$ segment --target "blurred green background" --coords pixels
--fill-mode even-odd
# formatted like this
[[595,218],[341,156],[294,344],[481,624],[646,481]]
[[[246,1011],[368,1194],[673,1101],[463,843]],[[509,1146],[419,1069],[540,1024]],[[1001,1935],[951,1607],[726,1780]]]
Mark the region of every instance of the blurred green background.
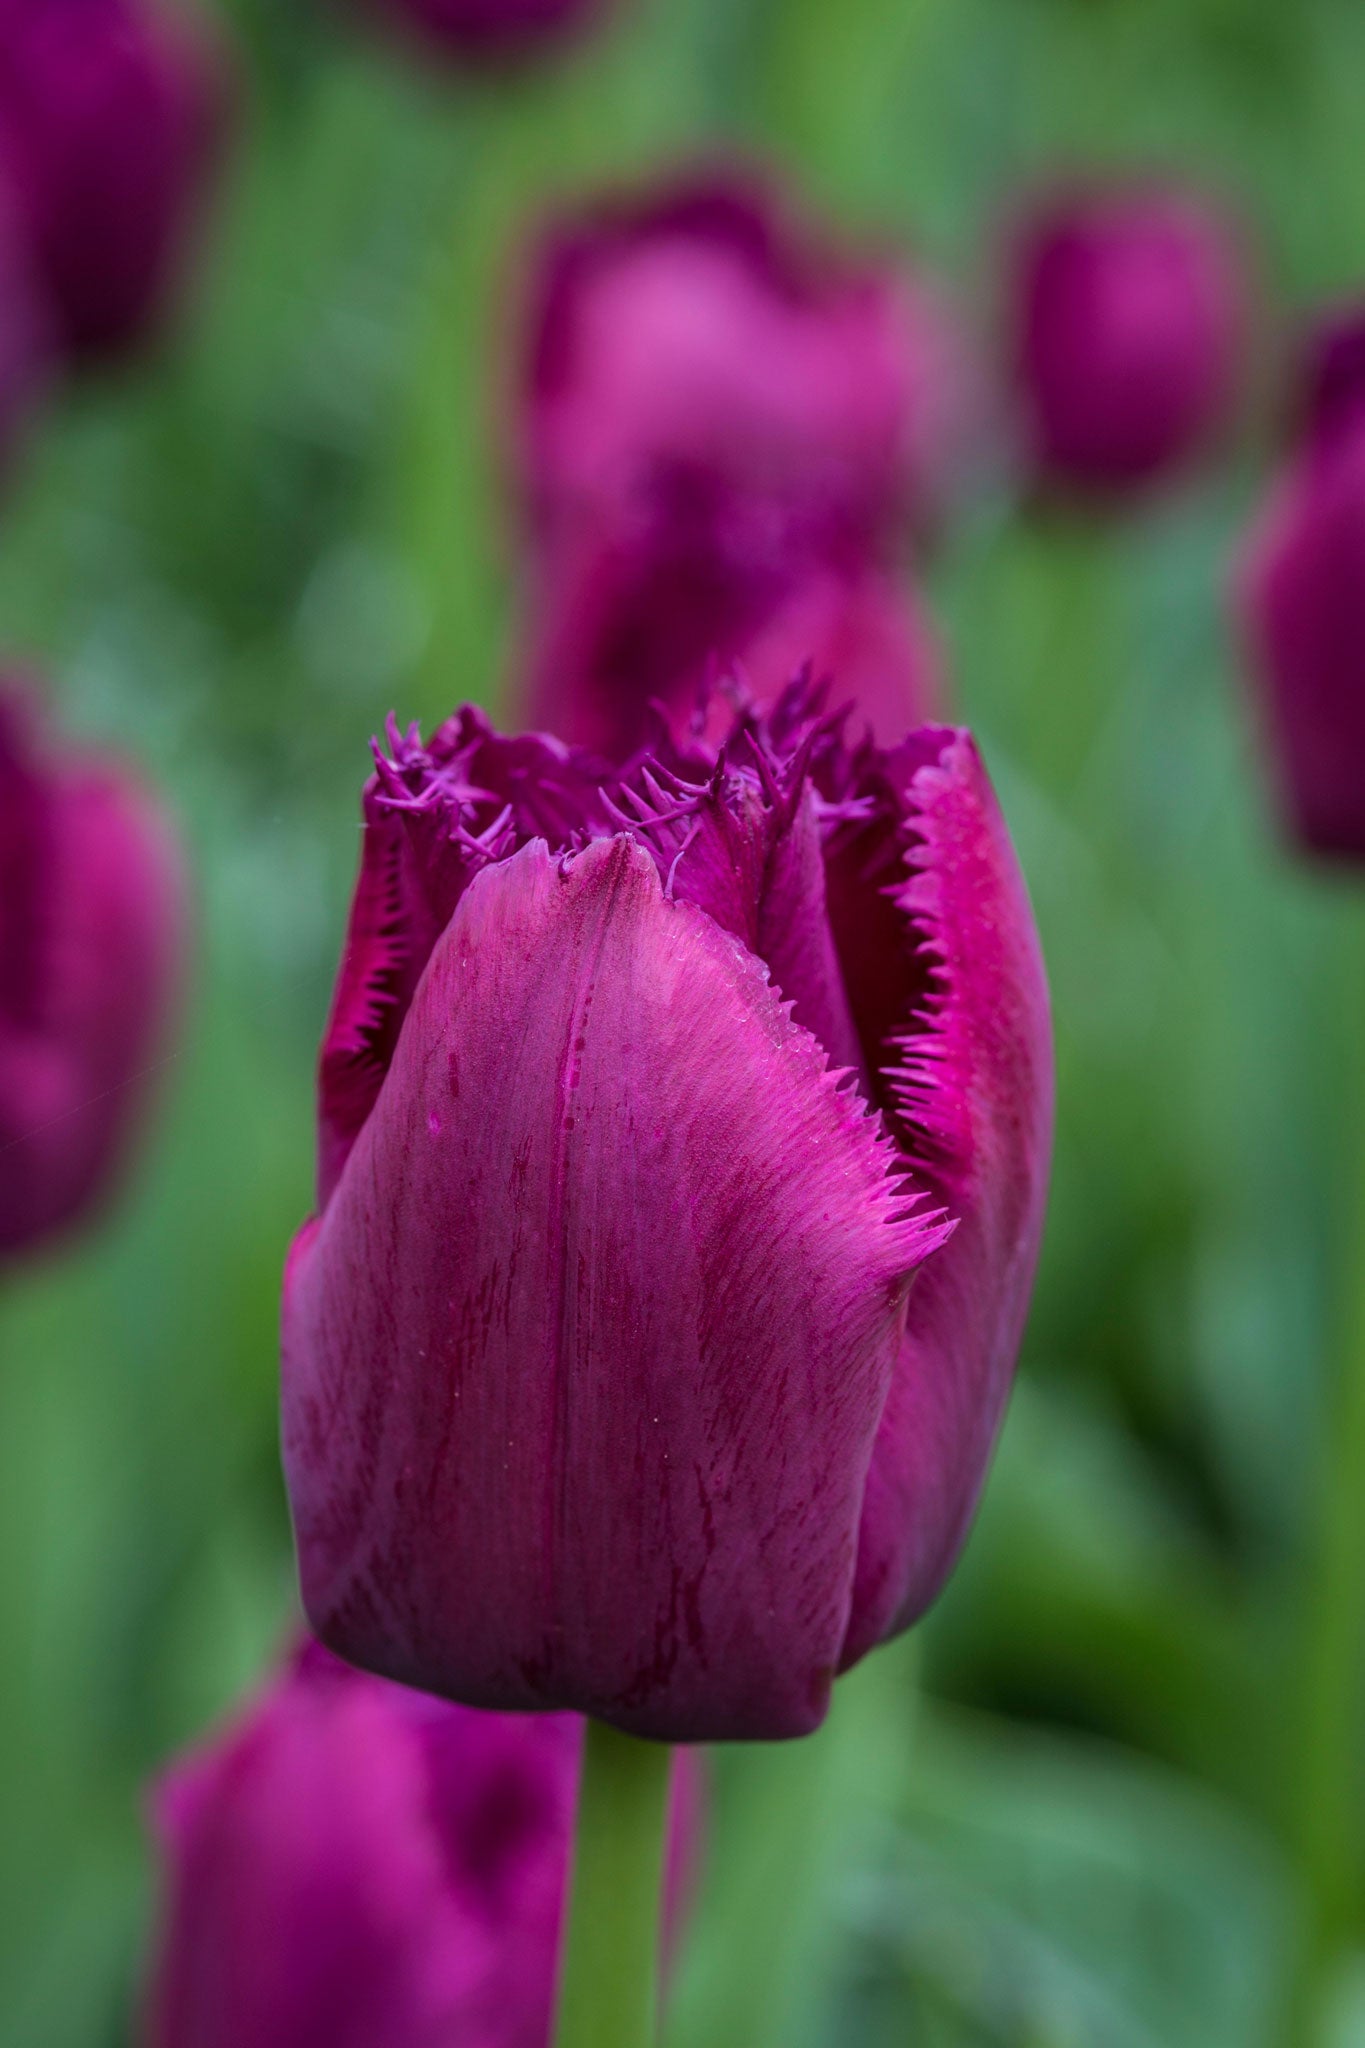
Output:
[[[311,1201],[311,1071],[352,876],[366,740],[389,708],[430,721],[466,695],[494,703],[510,657],[516,582],[501,471],[510,313],[525,230],[551,202],[700,147],[758,150],[839,225],[899,242],[954,277],[988,332],[1000,216],[1058,163],[1118,160],[1182,173],[1232,203],[1257,254],[1265,366],[1297,312],[1365,279],[1365,9],[1330,0],[620,0],[617,25],[558,68],[511,84],[422,76],[352,34],[323,1],[242,0],[229,11],[244,70],[242,133],[186,331],[151,369],[69,399],[42,434],[3,514],[0,646],[44,668],[70,725],[135,753],[167,792],[194,855],[199,920],[193,988],[154,1134],[122,1206],[97,1235],[0,1285],[0,2035],[8,2048],[125,2042],[151,1893],[138,1801],[147,1774],[263,1671],[292,1614],[292,1572],[275,1437],[276,1303],[283,1247]],[[927,571],[962,715],[978,727],[1030,877],[1054,984],[1061,1117],[1050,1226],[1022,1373],[977,1531],[933,1621],[844,1682],[830,1726],[809,1744],[720,1758],[710,1878],[674,2000],[674,2048],[1244,2048],[1365,2043],[1362,1724],[1351,1659],[1365,1559],[1351,1523],[1365,1488],[1335,1422],[1357,1106],[1365,914],[1349,887],[1294,868],[1273,842],[1223,618],[1226,556],[1270,453],[1269,408],[1254,406],[1228,463],[1175,498],[1109,524],[1031,512],[986,488]]]

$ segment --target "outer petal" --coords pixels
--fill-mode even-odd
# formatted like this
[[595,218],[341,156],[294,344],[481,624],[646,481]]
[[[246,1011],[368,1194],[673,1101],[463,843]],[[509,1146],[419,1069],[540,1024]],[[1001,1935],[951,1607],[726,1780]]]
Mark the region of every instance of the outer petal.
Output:
[[666,901],[651,856],[624,835],[559,864],[537,842],[473,882],[427,967],[381,1094],[321,1221],[305,1230],[291,1255],[284,1315],[284,1446],[306,1606],[323,1640],[357,1663],[478,1706],[580,1708],[630,1730],[668,1739],[795,1735],[821,1720],[845,1631],[864,1476],[901,1332],[909,1271],[943,1233],[898,1215],[878,1127],[829,1076],[820,1047],[787,1016],[754,957],[693,908]]
[[574,753],[546,734],[501,737],[469,706],[421,744],[416,729],[404,736],[392,720],[388,736],[395,759],[377,755],[377,771],[364,791],[361,860],[336,989],[319,1060],[318,1207],[323,1209],[382,1085],[411,997],[477,863],[478,832],[507,830],[520,841],[541,835],[563,845],[604,820],[600,787],[609,770],[593,758]]
[[905,788],[911,871],[896,900],[930,956],[930,987],[923,1000],[922,1028],[903,1039],[905,1065],[891,1079],[922,1175],[956,1221],[956,1230],[918,1279],[869,1474],[844,1665],[915,1620],[934,1597],[958,1552],[975,1506],[1011,1380],[1039,1247],[1051,1144],[1053,1104],[1052,1049],[1046,982],[1030,906],[1005,827],[973,743],[965,732],[920,735],[908,762],[936,737],[929,764],[912,767]]

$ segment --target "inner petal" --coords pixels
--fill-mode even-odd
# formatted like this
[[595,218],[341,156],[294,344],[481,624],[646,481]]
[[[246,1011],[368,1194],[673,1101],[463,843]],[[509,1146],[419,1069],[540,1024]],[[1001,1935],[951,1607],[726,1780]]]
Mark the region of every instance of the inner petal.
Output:
[[834,1066],[853,1070],[866,1093],[864,1062],[835,950],[827,908],[820,819],[805,760],[799,755],[782,769],[760,752],[758,739],[753,747],[754,770],[730,769],[721,761],[704,784],[691,783],[657,765],[642,771],[638,787],[622,790],[617,814],[656,858],[664,883],[676,900],[692,903],[762,960],[797,1021],[819,1041]]
[[901,1072],[907,1034],[932,1029],[941,994],[936,951],[903,904],[908,867],[917,835],[908,790],[917,771],[938,758],[948,735],[938,728],[924,728],[890,753],[869,749],[826,765],[825,788],[853,813],[838,821],[825,842],[824,860],[829,922],[870,1093],[903,1155],[921,1177],[928,1174],[922,1134],[908,1117]]

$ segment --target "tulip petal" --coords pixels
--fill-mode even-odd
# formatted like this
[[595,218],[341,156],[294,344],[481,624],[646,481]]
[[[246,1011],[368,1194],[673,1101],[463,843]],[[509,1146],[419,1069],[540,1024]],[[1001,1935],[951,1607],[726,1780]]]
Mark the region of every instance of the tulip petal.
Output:
[[473,873],[512,832],[518,841],[543,833],[564,844],[600,815],[601,764],[545,735],[500,736],[469,706],[422,743],[415,730],[403,735],[390,720],[391,759],[376,751],[376,772],[364,794],[361,860],[340,972],[319,1063],[318,1204],[324,1207],[384,1081],[409,1004],[431,954]]
[[535,842],[474,878],[426,967],[381,1092],[323,1216],[300,1233],[287,1272],[284,1323],[284,1446],[307,1611],[324,1640],[355,1663],[477,1706],[582,1709],[634,1732],[678,1740],[796,1735],[820,1722],[846,1631],[865,1477],[903,1331],[909,1275],[945,1235],[939,1220],[909,1213],[884,1132],[770,986],[760,961],[692,906],[669,901],[647,850],[624,834],[564,860]]
[[[869,1474],[844,1666],[918,1617],[938,1591],[961,1545],[980,1491],[1013,1371],[1040,1241],[1051,1140],[1053,1091],[1050,1020],[1045,978],[1023,880],[974,744],[966,733],[930,730],[902,751],[904,819],[902,880],[888,901],[913,934],[919,958],[908,962],[903,985],[919,1014],[899,1036],[900,1060],[882,1075],[916,1180],[941,1201],[957,1227],[918,1279]],[[861,965],[882,1002],[893,992],[893,977],[871,948]]]

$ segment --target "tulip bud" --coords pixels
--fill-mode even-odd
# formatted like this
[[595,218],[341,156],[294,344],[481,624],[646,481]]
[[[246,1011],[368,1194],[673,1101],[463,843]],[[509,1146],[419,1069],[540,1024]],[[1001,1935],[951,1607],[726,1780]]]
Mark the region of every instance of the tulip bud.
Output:
[[107,1193],[138,1124],[149,1075],[160,1050],[181,950],[182,913],[179,863],[164,822],[149,799],[120,767],[72,756],[41,740],[33,707],[15,683],[0,684],[0,1260],[81,1218]]
[[308,1616],[326,1642],[355,1663],[473,1705],[583,1710],[628,1731],[669,1740],[794,1736],[819,1724],[836,1671],[921,1613],[949,1571],[976,1500],[1014,1365],[1040,1234],[1051,1126],[1050,1032],[1034,924],[1005,830],[969,734],[927,727],[893,748],[849,747],[795,685],[765,723],[741,709],[719,752],[698,732],[677,734],[605,790],[597,763],[543,736],[504,740],[468,709],[423,743],[394,729],[367,790],[360,879],[320,1068],[320,1211],[295,1240],[286,1275],[283,1339],[284,1453]]
[[1308,446],[1273,488],[1242,550],[1235,591],[1242,637],[1261,696],[1272,760],[1290,829],[1307,848],[1328,857],[1365,859],[1365,520],[1365,414]]
[[[154,1809],[164,1871],[162,1917],[147,2000],[150,2048],[509,2048],[546,2048],[582,1740],[582,1723],[569,1716],[514,1717],[480,1714],[359,1674],[310,1644],[226,1732],[170,1769],[156,1789]],[[700,1781],[695,1761],[681,1757],[675,1774],[666,1910],[676,1921],[689,1882],[697,1837]]]
[[1026,226],[1015,249],[1010,286],[1011,341],[1028,456],[1043,480],[1063,487],[1116,492],[1164,479],[1198,453],[1226,418],[1237,382],[1245,310],[1235,247],[1227,228],[1189,196],[1152,190],[1065,196],[1040,209]]
[[164,11],[158,0],[5,0],[0,12],[0,154],[18,193],[64,346],[77,359],[115,356],[141,343],[157,322],[178,279],[221,128],[225,81],[217,52],[180,12]]
[[431,53],[463,63],[498,62],[527,58],[570,35],[604,11],[606,0],[365,0],[365,4],[401,34],[416,37]]

